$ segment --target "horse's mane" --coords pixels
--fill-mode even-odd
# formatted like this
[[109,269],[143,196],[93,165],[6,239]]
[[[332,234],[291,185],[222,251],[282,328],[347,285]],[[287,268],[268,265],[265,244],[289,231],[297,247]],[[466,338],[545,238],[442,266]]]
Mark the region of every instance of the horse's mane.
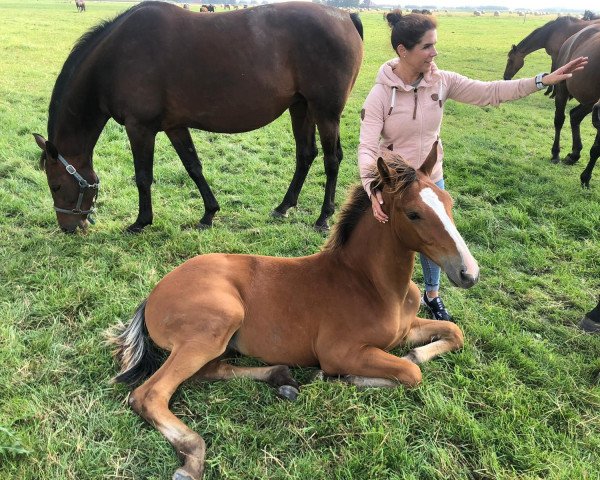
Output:
[[[371,201],[361,183],[352,187],[348,197],[339,214],[338,220],[323,248],[325,250],[335,250],[344,246],[350,238],[361,217],[371,207]],[[401,195],[417,178],[417,174],[415,170],[403,161],[401,157],[396,154],[390,153],[385,155],[385,161],[389,168],[391,184],[394,186],[393,193]],[[377,189],[382,187],[383,181],[375,165],[369,173],[367,178],[371,179],[370,185],[372,190]]]
[[73,47],[58,76],[52,94],[49,108],[48,127],[48,133],[49,139],[53,139],[56,120],[57,110],[62,101],[65,94],[68,90],[68,85],[79,64],[86,58],[88,54],[98,43],[114,26],[119,20],[135,11],[143,6],[147,2],[142,2],[120,14],[112,20],[105,20],[82,35]]
[[560,28],[568,24],[579,21],[579,19],[575,17],[567,15],[568,16],[562,16],[554,20],[552,20],[534,30],[528,35],[520,42],[516,46],[518,50],[522,50],[522,47],[527,44],[535,38],[547,35],[547,30],[555,28],[555,27]]

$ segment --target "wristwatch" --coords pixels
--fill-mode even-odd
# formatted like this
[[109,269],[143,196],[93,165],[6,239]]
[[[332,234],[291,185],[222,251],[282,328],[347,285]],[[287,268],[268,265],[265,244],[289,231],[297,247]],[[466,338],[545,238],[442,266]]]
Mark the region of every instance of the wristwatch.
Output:
[[539,74],[535,76],[535,82],[536,86],[538,89],[539,90],[543,89],[547,87],[547,85],[543,84],[542,81],[543,77],[547,76],[549,74],[547,73],[539,73]]

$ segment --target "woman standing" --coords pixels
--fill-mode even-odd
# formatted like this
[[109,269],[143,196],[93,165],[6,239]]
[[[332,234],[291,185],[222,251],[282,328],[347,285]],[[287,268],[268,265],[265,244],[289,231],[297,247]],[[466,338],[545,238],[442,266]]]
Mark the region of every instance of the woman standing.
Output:
[[[435,64],[437,36],[437,23],[433,17],[420,14],[403,15],[398,11],[388,13],[386,18],[392,29],[391,44],[398,57],[386,62],[380,69],[374,86],[365,101],[361,114],[360,142],[358,153],[359,168],[364,188],[371,197],[373,213],[378,221],[384,223],[388,220],[380,191],[371,189],[371,171],[377,159],[386,149],[412,160],[411,166],[416,169],[423,163],[433,144],[439,137],[444,105],[448,99],[476,105],[497,105],[501,102],[518,99],[567,79],[575,72],[584,68],[588,58],[581,57],[549,74],[539,74],[535,78],[507,81],[483,82],[469,79],[456,73],[437,69]],[[420,258],[425,282],[424,303],[436,319],[447,320],[452,319],[439,294],[440,268],[422,254]],[[430,177],[440,188],[444,188],[443,167],[443,148],[440,140],[438,147],[438,161]]]

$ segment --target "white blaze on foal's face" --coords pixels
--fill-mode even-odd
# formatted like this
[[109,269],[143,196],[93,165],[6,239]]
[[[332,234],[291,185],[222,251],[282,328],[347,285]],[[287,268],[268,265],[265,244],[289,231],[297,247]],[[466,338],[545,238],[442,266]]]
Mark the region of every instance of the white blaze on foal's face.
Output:
[[475,276],[478,274],[479,268],[476,261],[472,256],[465,242],[453,222],[448,215],[442,202],[434,191],[429,186],[420,191],[420,196],[424,203],[430,207],[436,214],[446,230],[455,243],[457,251],[461,257],[463,265],[466,269],[466,273]]

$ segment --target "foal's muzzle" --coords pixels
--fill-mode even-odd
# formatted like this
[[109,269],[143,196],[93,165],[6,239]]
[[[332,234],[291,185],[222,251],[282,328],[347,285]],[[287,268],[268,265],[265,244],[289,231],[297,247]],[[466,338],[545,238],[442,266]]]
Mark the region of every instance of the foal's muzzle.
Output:
[[442,267],[452,284],[457,287],[467,289],[472,287],[479,281],[479,267],[477,266],[471,268],[470,272],[464,265],[456,266],[451,263],[442,266]]

